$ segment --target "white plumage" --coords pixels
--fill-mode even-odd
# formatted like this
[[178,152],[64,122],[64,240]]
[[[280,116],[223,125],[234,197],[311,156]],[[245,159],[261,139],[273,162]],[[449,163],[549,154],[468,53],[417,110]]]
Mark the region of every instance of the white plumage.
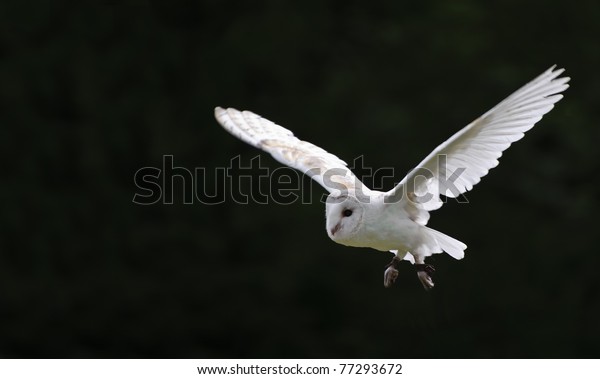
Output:
[[351,189],[359,183],[367,194],[370,190],[362,184],[347,167],[345,162],[334,155],[311,143],[296,138],[292,132],[250,111],[241,111],[231,108],[225,109],[218,107],[215,110],[215,116],[221,125],[228,131],[235,136],[253,146],[270,153],[277,161],[301,171],[311,177],[331,193],[336,190],[335,185],[325,180],[323,173],[336,174],[333,182],[343,184]]
[[553,66],[455,134],[435,149],[393,189],[387,192],[371,191],[358,180],[341,159],[310,143],[296,138],[292,132],[252,112],[216,107],[214,116],[227,131],[244,141],[271,154],[276,160],[299,170],[310,176],[330,192],[326,206],[327,232],[333,241],[349,246],[370,247],[380,250],[390,250],[396,255],[385,274],[386,288],[394,282],[398,274],[396,267],[398,260],[405,259],[416,264],[418,275],[425,288],[433,288],[432,266],[423,264],[426,256],[444,251],[457,259],[463,258],[466,244],[427,227],[429,212],[443,206],[440,195],[454,198],[470,190],[496,165],[503,152],[514,142],[522,138],[562,97],[561,92],[568,88],[569,77],[558,77],[565,70]]

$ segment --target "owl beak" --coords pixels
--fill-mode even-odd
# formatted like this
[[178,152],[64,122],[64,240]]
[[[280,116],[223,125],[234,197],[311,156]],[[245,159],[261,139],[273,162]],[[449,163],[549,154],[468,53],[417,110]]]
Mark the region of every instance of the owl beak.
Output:
[[337,231],[338,232],[341,226],[341,223],[337,223],[339,224],[336,224],[334,228],[332,228],[330,232],[333,237]]

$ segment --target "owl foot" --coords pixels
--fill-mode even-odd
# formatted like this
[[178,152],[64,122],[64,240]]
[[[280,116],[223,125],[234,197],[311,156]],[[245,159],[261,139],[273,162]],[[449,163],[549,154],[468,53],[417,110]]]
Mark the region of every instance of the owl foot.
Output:
[[431,265],[427,264],[415,264],[416,271],[419,278],[426,291],[431,289],[435,286],[431,277],[435,272],[435,268]]
[[384,273],[384,286],[385,288],[389,288],[393,285],[397,278],[399,274],[398,271],[398,265],[400,261],[401,260],[396,257],[394,257],[390,263],[386,266],[386,269]]

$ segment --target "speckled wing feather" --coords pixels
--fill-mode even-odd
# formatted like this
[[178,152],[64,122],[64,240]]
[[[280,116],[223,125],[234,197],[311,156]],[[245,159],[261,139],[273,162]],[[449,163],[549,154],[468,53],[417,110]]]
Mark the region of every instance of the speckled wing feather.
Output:
[[366,195],[370,192],[347,167],[345,162],[334,155],[311,143],[301,140],[294,136],[292,132],[250,111],[239,111],[233,108],[225,108],[217,107],[215,111],[215,116],[218,121],[228,132],[247,143],[269,153],[279,162],[299,170],[311,177],[331,193],[338,195],[359,190]]
[[[514,142],[522,138],[525,132],[532,128],[563,96],[559,94],[568,88],[569,77],[557,77],[565,71],[554,66],[515,92],[483,115],[465,127],[435,149],[391,191],[386,194],[390,202],[401,203],[417,223],[426,224],[429,217],[428,211],[440,208],[442,204],[439,194],[454,198],[472,189],[489,170],[498,165],[498,160],[504,151]],[[452,174],[460,174],[453,178]],[[444,161],[440,163],[440,156]]]

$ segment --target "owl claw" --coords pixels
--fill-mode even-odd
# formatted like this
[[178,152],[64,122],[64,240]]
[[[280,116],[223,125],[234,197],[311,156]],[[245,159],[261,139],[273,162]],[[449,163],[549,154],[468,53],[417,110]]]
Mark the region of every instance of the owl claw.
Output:
[[416,264],[415,267],[417,271],[417,274],[426,291],[431,289],[435,286],[431,277],[435,272],[435,268],[431,265],[427,264]]
[[397,266],[400,261],[397,257],[394,257],[390,263],[386,266],[387,268],[384,273],[384,287],[386,288],[390,288],[395,282],[398,277],[399,273],[397,269]]

